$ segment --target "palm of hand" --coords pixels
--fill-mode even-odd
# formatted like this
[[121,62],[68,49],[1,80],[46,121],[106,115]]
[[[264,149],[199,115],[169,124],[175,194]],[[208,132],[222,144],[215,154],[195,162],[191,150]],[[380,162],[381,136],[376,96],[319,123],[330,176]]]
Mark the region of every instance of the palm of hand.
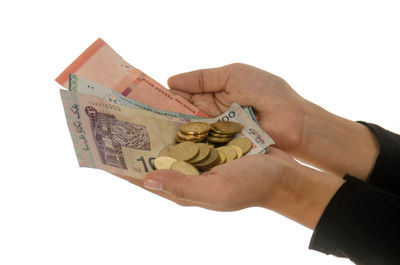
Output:
[[[162,179],[163,185],[163,192],[149,190],[155,193],[184,206],[198,206],[209,209],[221,211],[228,211],[237,210],[252,206],[260,206],[267,207],[271,199],[276,197],[275,193],[281,190],[282,187],[287,187],[294,183],[293,179],[296,175],[297,163],[288,154],[272,147],[269,153],[244,157],[216,167],[209,171],[199,176],[186,176],[179,172],[171,170],[159,170],[149,173],[145,178],[144,182],[150,179]],[[135,180],[135,184],[142,186],[139,180]]]
[[237,210],[253,206],[259,206],[268,207],[272,199],[277,197],[276,193],[282,190],[283,187],[291,186],[291,183],[295,183],[294,179],[297,174],[295,173],[298,164],[286,153],[278,149],[271,148],[268,154],[262,154],[245,157],[238,159],[214,168],[204,175],[214,179],[217,185],[214,184],[215,190],[208,194],[216,197],[211,200],[211,205],[215,206],[222,210],[228,211]]
[[235,102],[243,106],[249,106],[253,107],[261,127],[276,141],[276,147],[290,152],[296,148],[300,143],[303,129],[304,111],[304,101],[283,79],[262,70],[248,65],[240,64],[234,64],[220,68],[201,70],[172,77],[168,82],[173,92],[182,96],[211,116],[217,116],[226,111],[233,102]]

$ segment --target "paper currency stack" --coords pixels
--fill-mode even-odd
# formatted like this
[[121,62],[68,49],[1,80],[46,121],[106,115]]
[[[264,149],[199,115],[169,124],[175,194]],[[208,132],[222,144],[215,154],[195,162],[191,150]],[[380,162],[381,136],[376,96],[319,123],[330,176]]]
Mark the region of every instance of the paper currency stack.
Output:
[[[212,118],[183,98],[176,95],[148,76],[125,61],[102,40],[98,39],[88,48],[69,66],[57,77],[56,81],[68,89],[60,91],[68,126],[80,166],[102,169],[113,174],[142,179],[148,173],[165,162],[154,160],[161,156],[166,156],[165,152],[176,147],[180,143],[197,145],[201,142],[219,145],[236,146],[240,149],[240,145],[250,147],[245,155],[267,152],[268,146],[275,143],[258,125],[251,108],[243,108],[235,103],[224,113],[217,117]],[[210,125],[210,130],[204,138],[205,133],[196,135],[179,129],[195,122]],[[180,160],[170,169],[196,174],[190,171],[183,171],[188,161]],[[218,164],[212,164],[202,167],[200,162],[204,162],[211,154],[210,149],[207,157],[195,162],[200,165],[194,169],[206,170]],[[237,126],[235,130],[224,132],[224,126],[231,129]],[[197,156],[201,148],[197,147]]]

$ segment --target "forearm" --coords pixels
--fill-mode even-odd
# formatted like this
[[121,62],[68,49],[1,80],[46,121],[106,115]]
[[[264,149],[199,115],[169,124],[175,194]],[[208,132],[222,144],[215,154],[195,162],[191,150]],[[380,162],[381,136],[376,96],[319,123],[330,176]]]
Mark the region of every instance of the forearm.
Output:
[[289,218],[309,228],[315,230],[309,248],[328,254],[349,258],[357,264],[398,264],[399,258],[399,247],[400,201],[399,197],[371,186],[358,179],[346,175],[345,180],[304,166],[299,166],[298,174],[294,174],[288,184],[279,188],[274,199],[265,207]]
[[379,150],[378,142],[368,128],[360,124],[335,115],[310,102],[306,104],[306,108],[302,138],[300,147],[292,154],[301,161],[314,166],[332,174],[339,176],[343,176],[349,174],[363,180],[367,178],[374,166]]

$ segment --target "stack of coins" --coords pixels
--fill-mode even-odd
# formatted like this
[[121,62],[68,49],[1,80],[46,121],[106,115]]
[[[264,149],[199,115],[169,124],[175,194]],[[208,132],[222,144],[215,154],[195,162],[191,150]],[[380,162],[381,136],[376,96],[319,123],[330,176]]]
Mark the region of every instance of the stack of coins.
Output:
[[218,121],[211,125],[203,122],[192,122],[186,123],[180,126],[179,130],[176,136],[176,142],[181,143],[186,141],[195,142],[202,142],[206,141],[213,144],[225,144],[234,138],[235,134],[241,131],[243,127],[241,124],[235,122],[227,121]]
[[[154,165],[156,169],[171,169],[179,171],[186,175],[198,175],[202,172],[207,171],[214,167],[241,157],[251,150],[253,145],[251,141],[244,137],[232,139],[236,133],[241,132],[242,125],[232,122],[217,122],[211,125],[201,122],[192,122],[181,125],[176,137],[178,144],[173,146],[167,146],[160,152],[160,156],[154,160]],[[220,147],[214,147],[210,142],[217,144]]]
[[211,128],[209,124],[201,122],[189,122],[191,123],[186,123],[180,126],[179,130],[176,136],[176,142],[181,143],[185,141],[196,142],[201,142],[205,139],[206,139]]
[[207,138],[207,141],[218,144],[228,143],[231,139],[232,140],[236,133],[240,132],[241,131],[243,127],[241,124],[233,122],[227,121],[219,121],[211,125],[211,130]]

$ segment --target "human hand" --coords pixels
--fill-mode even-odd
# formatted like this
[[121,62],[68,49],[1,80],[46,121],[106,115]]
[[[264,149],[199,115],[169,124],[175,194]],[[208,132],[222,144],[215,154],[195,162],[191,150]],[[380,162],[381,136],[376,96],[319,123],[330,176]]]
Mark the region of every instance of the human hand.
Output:
[[343,181],[299,164],[286,153],[278,149],[271,148],[268,154],[251,155],[234,160],[216,167],[198,176],[188,176],[174,170],[157,170],[150,173],[144,178],[144,187],[178,203],[187,206],[192,205],[220,211],[232,211],[254,206],[264,207],[273,210],[290,218],[310,228],[314,228],[327,204],[335,192],[341,185]]
[[281,78],[265,71],[248,65],[237,63],[218,68],[199,70],[178,75],[171,77],[168,81],[168,85],[174,93],[182,96],[211,116],[217,116],[227,110],[234,101],[243,106],[252,106],[262,129],[272,137],[276,143],[276,147],[289,152],[299,147],[302,136],[304,115],[304,104],[307,102],[301,97]]
[[236,63],[218,68],[206,69],[181,74],[171,77],[167,82],[173,92],[185,98],[211,116],[216,116],[228,109],[232,102],[236,102],[243,106],[250,106],[254,109],[261,127],[265,131],[274,139],[277,147],[289,153],[301,161],[310,164],[342,178],[346,173],[366,180],[372,169],[379,151],[377,141],[368,129],[362,125],[345,119],[328,112],[320,107],[304,99],[299,95],[281,78],[265,71],[248,65]]

